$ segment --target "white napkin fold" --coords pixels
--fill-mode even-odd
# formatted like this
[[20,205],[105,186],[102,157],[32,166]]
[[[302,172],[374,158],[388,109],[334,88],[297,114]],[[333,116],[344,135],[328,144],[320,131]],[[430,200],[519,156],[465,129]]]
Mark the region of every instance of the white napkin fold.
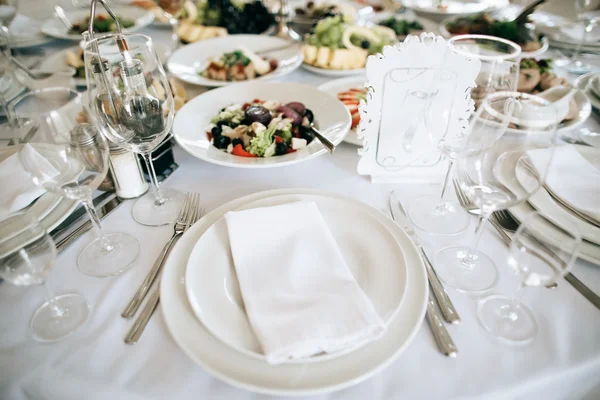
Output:
[[[546,180],[546,184],[554,194],[579,211],[590,216],[595,219],[600,221],[600,170],[583,157],[572,145],[558,147],[554,149],[554,154]],[[538,172],[546,165],[552,149],[539,149],[526,152]]]
[[226,218],[234,263],[248,318],[262,346],[268,362],[274,364],[289,360],[307,357],[324,352],[332,353],[378,339],[386,331],[385,324],[377,314],[370,300],[359,286],[347,266],[333,237],[314,202],[299,202],[284,205],[226,213]]
[[[34,184],[30,176],[25,170],[19,158],[19,154],[15,153],[4,160],[0,164],[0,219],[25,207],[47,191],[43,188]],[[50,177],[56,176],[58,172],[49,161],[33,148],[30,144],[26,144],[21,151],[32,166],[36,165]]]
[[[578,22],[560,28],[560,31],[566,36],[574,40],[580,41],[583,37],[583,23]],[[600,29],[594,28],[587,34],[586,39],[586,44],[594,44],[600,40]]]

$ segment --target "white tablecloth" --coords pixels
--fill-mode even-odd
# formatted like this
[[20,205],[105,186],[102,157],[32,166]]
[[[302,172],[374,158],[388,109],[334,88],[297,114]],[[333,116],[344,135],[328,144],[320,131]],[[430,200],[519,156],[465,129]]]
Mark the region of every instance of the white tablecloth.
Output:
[[[132,323],[119,317],[122,309],[152,265],[163,245],[173,232],[171,226],[148,228],[135,223],[131,217],[132,202],[128,201],[103,221],[106,231],[125,231],[140,239],[142,253],[133,267],[121,276],[104,279],[85,277],[76,267],[76,256],[92,238],[92,233],[86,234],[61,253],[48,281],[56,293],[78,291],[87,298],[92,308],[90,319],[79,331],[61,342],[42,345],[31,338],[28,320],[43,300],[43,289],[14,287],[4,283],[0,285],[0,399],[12,400],[53,399],[59,400],[150,399],[260,399],[268,397],[235,388],[214,378],[186,357],[170,337],[159,309],[149,323],[139,343],[134,346],[124,345],[123,338]],[[460,351],[457,359],[449,359],[439,353],[428,326],[424,324],[414,341],[398,360],[380,373],[353,388],[310,398],[319,400],[436,399],[478,398],[493,399],[600,399],[600,312],[565,281],[554,290],[539,288],[527,289],[523,299],[535,314],[540,327],[539,335],[531,345],[514,347],[496,342],[478,325],[476,317],[476,299],[448,290],[462,318],[461,324],[447,327]],[[166,181],[166,186],[200,193],[203,207],[209,210],[238,197],[264,190],[284,188],[316,188],[351,196],[379,208],[386,208],[389,191],[394,189],[406,200],[425,194],[437,194],[440,187],[425,185],[374,185],[356,173],[357,148],[343,143],[333,156],[326,155],[305,163],[277,169],[259,170],[232,169],[209,164],[195,159],[177,147],[175,156],[181,167]],[[516,285],[506,265],[507,249],[489,227],[481,242],[481,249],[493,257],[499,268],[501,277],[497,293],[511,293]],[[600,267],[579,260],[572,272],[600,294]],[[475,224],[474,218],[468,233],[446,238],[421,236],[430,254],[448,244],[469,243]],[[288,80],[318,85],[327,79],[299,69]],[[168,31],[146,30],[160,40],[167,41]],[[587,126],[598,130],[598,122],[590,121]]]

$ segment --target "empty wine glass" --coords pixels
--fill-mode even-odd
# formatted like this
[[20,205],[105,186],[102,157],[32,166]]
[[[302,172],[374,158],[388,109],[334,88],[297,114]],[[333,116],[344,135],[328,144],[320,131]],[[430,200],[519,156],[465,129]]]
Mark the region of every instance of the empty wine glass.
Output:
[[530,309],[521,302],[521,296],[525,287],[549,286],[559,281],[568,273],[577,257],[582,239],[574,227],[562,228],[555,225],[552,229],[547,226],[553,224],[538,213],[533,213],[524,220],[513,237],[508,258],[508,265],[518,278],[519,283],[517,291],[512,298],[498,295],[489,296],[480,301],[478,307],[478,318],[484,328],[497,338],[506,342],[518,344],[531,341],[538,331],[536,320]]
[[589,34],[600,22],[600,0],[575,0],[575,8],[578,20],[582,24],[583,30],[581,39],[578,43],[574,53],[570,60],[565,64],[560,66],[565,66],[568,71],[575,74],[583,74],[589,72],[591,69],[591,65],[581,59],[581,51],[584,44],[586,44],[587,38]]
[[30,215],[23,213],[17,213],[0,222],[0,278],[11,284],[19,286],[42,285],[46,291],[46,301],[34,314],[30,322],[31,328],[35,339],[46,342],[59,340],[73,332],[85,322],[89,314],[89,306],[86,300],[81,295],[73,293],[54,296],[46,282],[46,278],[56,261],[57,250],[54,243],[43,227]]
[[[494,287],[498,279],[498,272],[491,258],[476,249],[487,221],[494,211],[506,209],[524,201],[542,186],[551,162],[556,141],[557,111],[553,104],[536,96],[515,92],[497,92],[488,95],[470,122],[464,147],[457,159],[457,180],[460,188],[480,210],[481,216],[471,246],[453,245],[440,250],[436,255],[435,267],[439,277],[457,290],[469,293],[483,293]],[[543,152],[533,167],[530,158],[533,152]],[[535,174],[528,172],[535,169]],[[510,123],[512,129],[507,129]]]
[[8,27],[15,17],[17,13],[18,9],[18,0],[0,0],[0,26]]
[[91,39],[87,34],[84,53],[89,102],[94,123],[106,136],[109,140],[126,149],[141,155],[146,163],[152,183],[152,191],[138,199],[133,208],[132,213],[135,220],[143,225],[156,226],[175,222],[183,201],[183,194],[172,189],[160,189],[151,158],[152,151],[163,142],[170,133],[174,115],[174,104],[173,95],[163,67],[157,55],[151,38],[141,34],[113,34]]
[[88,213],[97,233],[97,238],[88,244],[80,254],[78,260],[78,267],[85,274],[100,277],[116,275],[131,267],[139,253],[139,242],[130,235],[122,233],[103,233],[91,196],[107,174],[109,153],[107,141],[94,126],[80,122],[83,118],[82,95],[68,88],[49,88],[28,93],[15,100],[12,104],[15,114],[22,124],[36,130],[30,141],[21,147],[19,158],[24,168],[30,175],[36,184],[67,198],[80,201]]
[[408,215],[412,223],[417,227],[429,233],[440,234],[455,234],[465,230],[469,224],[469,215],[459,204],[444,197],[453,169],[455,157],[462,147],[465,137],[466,119],[462,120],[460,114],[462,108],[466,112],[469,104],[469,100],[464,93],[458,93],[458,77],[456,72],[444,66],[444,61],[437,72],[429,91],[430,95],[425,109],[424,118],[425,126],[432,141],[436,143],[441,154],[449,160],[448,168],[446,173],[440,196],[430,196],[418,198],[412,201],[408,209]]

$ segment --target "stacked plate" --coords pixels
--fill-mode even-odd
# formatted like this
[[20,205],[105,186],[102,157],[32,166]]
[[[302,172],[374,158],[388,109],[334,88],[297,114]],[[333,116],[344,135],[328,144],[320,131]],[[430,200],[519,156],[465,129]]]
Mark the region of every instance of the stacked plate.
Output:
[[596,72],[592,72],[584,75],[578,78],[575,82],[575,86],[581,90],[586,94],[590,101],[592,105],[596,110],[600,110],[600,73]]
[[[426,275],[418,252],[406,234],[387,216],[364,204],[348,198],[312,190],[287,189],[258,193],[235,200],[222,206],[205,216],[182,236],[167,261],[163,272],[160,295],[163,313],[169,330],[177,343],[189,357],[213,375],[233,385],[249,390],[276,395],[305,395],[341,389],[356,384],[383,368],[399,356],[415,336],[423,320],[428,292]],[[248,321],[233,264],[227,230],[223,217],[229,211],[280,205],[299,201],[314,201],[334,237],[351,272],[387,326],[387,331],[380,339],[360,347],[354,347],[332,354],[324,354],[275,365],[267,363],[261,347]]]
[[[560,231],[557,226],[567,230],[576,229],[581,235],[584,240],[580,251],[580,257],[595,264],[600,264],[600,213],[589,212],[589,203],[597,201],[600,190],[600,179],[594,179],[593,176],[600,177],[600,149],[586,146],[572,145],[575,152],[569,161],[573,161],[572,167],[561,164],[550,171],[545,185],[534,193],[526,203],[511,208],[510,212],[517,220],[522,221],[530,212],[537,211],[549,220],[544,228],[546,232]],[[496,171],[498,180],[516,194],[524,188],[529,191],[534,190],[538,183],[530,178],[532,173],[515,160],[514,165],[518,165],[514,170],[505,169]],[[559,163],[556,155],[567,148],[557,148],[553,162],[555,166]],[[571,176],[567,177],[561,175],[570,173],[568,167],[573,170]],[[558,177],[555,173],[560,173],[560,184],[555,184]],[[564,162],[563,156],[559,162]],[[557,238],[562,237],[557,233]],[[583,164],[583,168],[578,167]]]
[[[69,215],[74,211],[78,204],[78,202],[71,200],[55,194],[46,192],[28,206],[21,211],[34,216],[48,232],[52,230],[56,227]],[[11,156],[18,150],[18,146],[0,147],[0,162]]]

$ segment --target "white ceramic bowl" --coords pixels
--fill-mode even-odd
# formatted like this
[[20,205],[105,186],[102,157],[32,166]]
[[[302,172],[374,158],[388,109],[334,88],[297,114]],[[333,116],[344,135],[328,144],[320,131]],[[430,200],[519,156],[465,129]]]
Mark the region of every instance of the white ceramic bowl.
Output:
[[295,152],[284,155],[265,158],[250,158],[231,155],[214,147],[206,134],[206,127],[210,124],[210,120],[225,106],[248,102],[256,98],[263,100],[275,100],[285,103],[295,101],[302,102],[307,108],[312,110],[321,133],[337,145],[344,139],[351,126],[351,115],[344,105],[335,98],[311,86],[292,83],[270,83],[254,81],[224,87],[204,93],[191,100],[177,112],[173,126],[173,134],[179,145],[195,157],[212,163],[230,167],[243,168],[270,168],[299,163],[328,152],[316,138],[306,147]]

